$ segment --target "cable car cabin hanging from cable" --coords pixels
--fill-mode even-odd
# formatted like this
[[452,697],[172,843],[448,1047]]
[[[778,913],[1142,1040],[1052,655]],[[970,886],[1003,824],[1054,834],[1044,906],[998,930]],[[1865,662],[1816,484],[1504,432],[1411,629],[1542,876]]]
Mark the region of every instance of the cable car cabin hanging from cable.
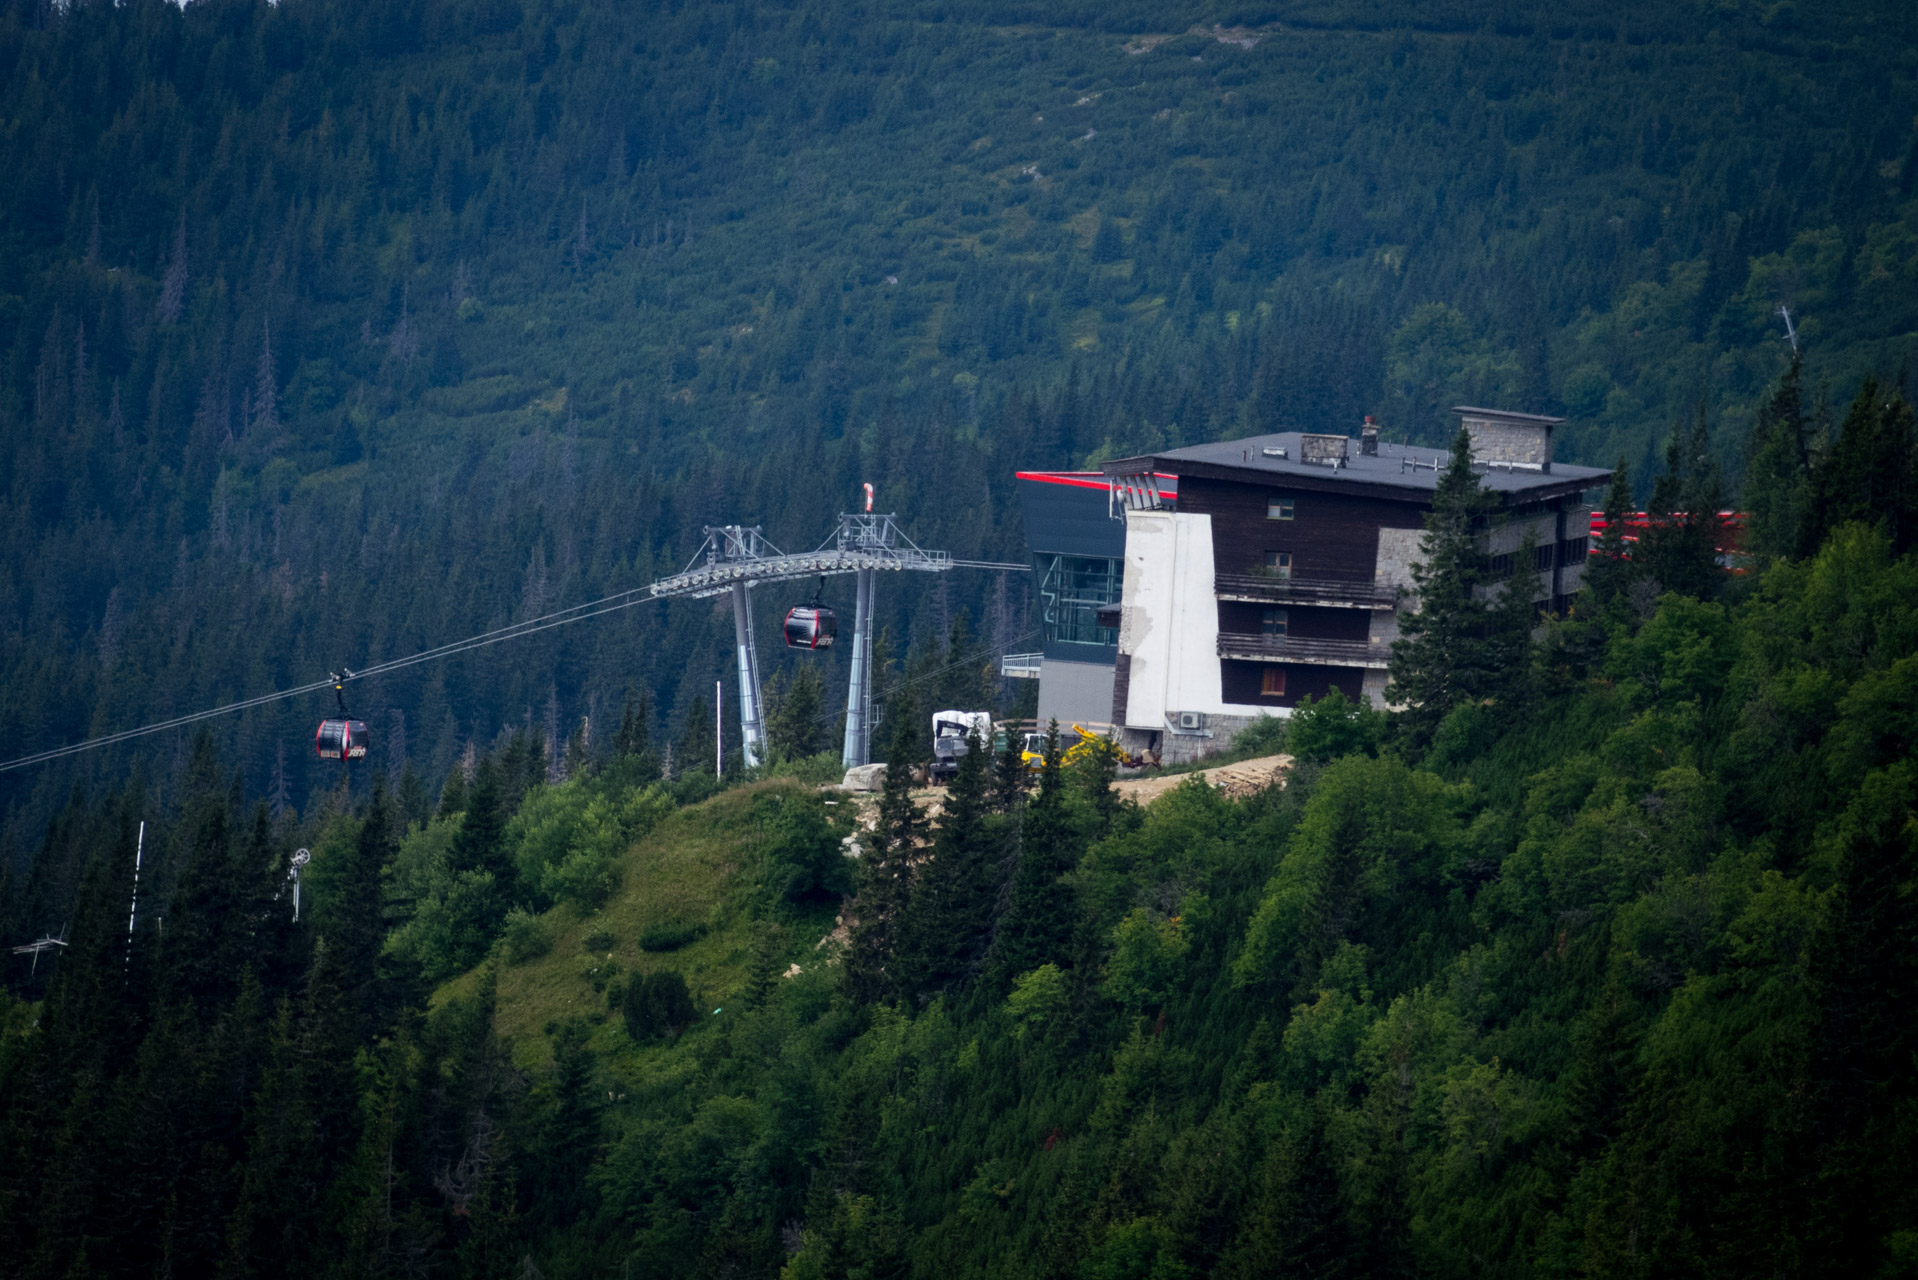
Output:
[[811,603],[790,609],[784,621],[783,634],[786,646],[814,650],[832,647],[837,627],[836,615],[832,609],[821,604],[820,597],[823,587],[823,577]]
[[370,735],[364,722],[351,718],[343,699],[342,684],[336,676],[335,689],[339,712],[338,716],[323,719],[316,733],[316,750],[319,758],[346,761],[363,759],[367,754]]

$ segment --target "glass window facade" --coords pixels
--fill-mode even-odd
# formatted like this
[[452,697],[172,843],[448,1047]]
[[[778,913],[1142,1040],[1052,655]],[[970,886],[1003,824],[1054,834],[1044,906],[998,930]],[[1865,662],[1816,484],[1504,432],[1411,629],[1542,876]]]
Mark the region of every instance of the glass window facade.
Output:
[[1123,560],[1113,559],[1040,554],[1036,559],[1044,633],[1047,641],[1109,646],[1117,646],[1117,627],[1098,625],[1097,612],[1101,607],[1118,604],[1121,600]]

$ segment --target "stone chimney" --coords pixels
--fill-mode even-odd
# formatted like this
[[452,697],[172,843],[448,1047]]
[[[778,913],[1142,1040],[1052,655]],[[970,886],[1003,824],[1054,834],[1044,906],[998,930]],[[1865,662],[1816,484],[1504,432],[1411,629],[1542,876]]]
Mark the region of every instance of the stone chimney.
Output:
[[1360,438],[1360,452],[1362,456],[1376,456],[1378,452],[1378,426],[1373,416],[1369,414],[1364,417]]
[[1348,437],[1342,435],[1303,433],[1300,438],[1300,460],[1305,463],[1341,467],[1345,465],[1348,454]]
[[1493,469],[1526,470],[1547,473],[1551,471],[1553,430],[1566,420],[1560,418],[1467,406],[1455,406],[1453,411],[1460,415],[1462,425],[1470,437],[1473,462]]

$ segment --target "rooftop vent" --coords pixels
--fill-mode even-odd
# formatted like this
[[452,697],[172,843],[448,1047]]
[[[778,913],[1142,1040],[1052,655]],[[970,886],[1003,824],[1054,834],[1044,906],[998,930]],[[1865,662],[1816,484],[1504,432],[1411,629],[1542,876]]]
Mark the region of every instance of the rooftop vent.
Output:
[[1360,439],[1360,453],[1364,456],[1376,456],[1378,452],[1378,433],[1379,429],[1374,417],[1368,414],[1364,416]]
[[1346,463],[1349,438],[1343,435],[1321,434],[1302,434],[1300,438],[1301,462],[1342,468]]
[[1262,456],[1267,458],[1282,459],[1288,458],[1288,450],[1283,447],[1265,447],[1261,449]]
[[1453,411],[1460,414],[1462,425],[1470,437],[1473,461],[1502,469],[1550,472],[1552,460],[1552,432],[1565,419],[1467,406],[1455,406]]

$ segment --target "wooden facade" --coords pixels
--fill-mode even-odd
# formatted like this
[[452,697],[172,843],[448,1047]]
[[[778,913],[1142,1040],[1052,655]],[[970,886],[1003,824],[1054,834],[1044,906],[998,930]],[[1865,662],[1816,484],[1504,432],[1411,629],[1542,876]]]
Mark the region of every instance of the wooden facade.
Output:
[[[1211,516],[1216,573],[1225,574],[1256,573],[1263,569],[1267,551],[1287,551],[1292,555],[1291,576],[1300,579],[1372,583],[1375,575],[1379,528],[1421,529],[1427,504],[1319,491],[1272,484],[1243,483],[1185,476],[1180,479],[1178,510]],[[1294,515],[1288,521],[1268,518],[1270,498],[1290,498]]]

